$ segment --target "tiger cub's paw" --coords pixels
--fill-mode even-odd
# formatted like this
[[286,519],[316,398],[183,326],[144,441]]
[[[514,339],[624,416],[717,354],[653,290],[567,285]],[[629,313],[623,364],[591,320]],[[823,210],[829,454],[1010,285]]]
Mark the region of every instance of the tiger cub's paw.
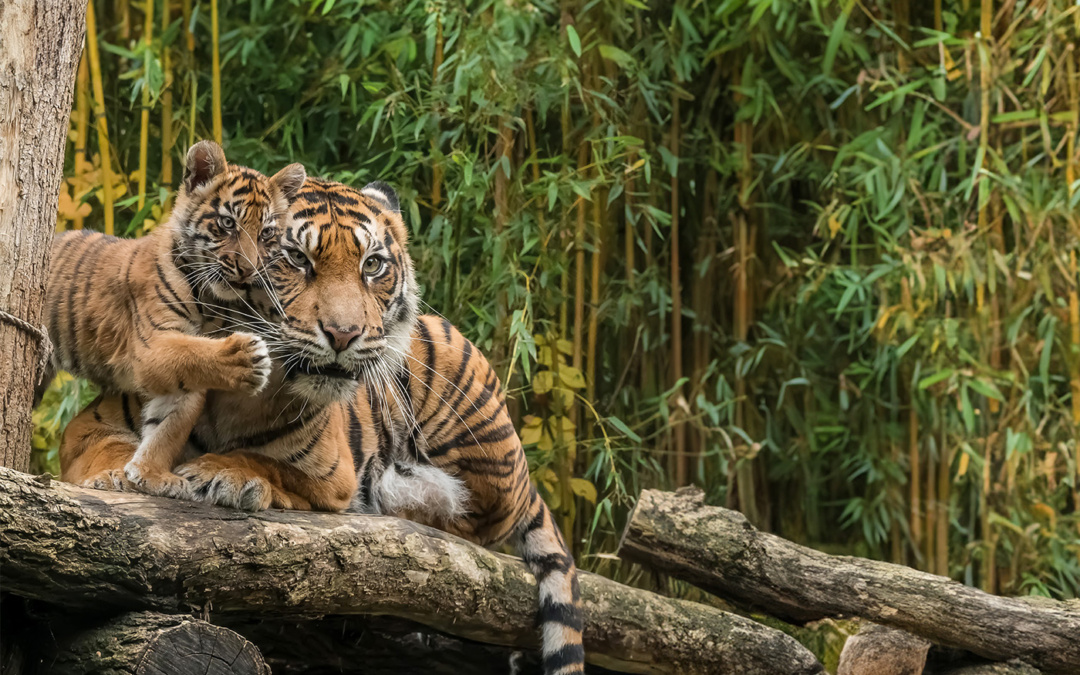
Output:
[[136,490],[152,495],[180,499],[190,499],[190,488],[187,482],[180,476],[168,471],[164,471],[147,466],[133,459],[124,467],[124,474]]
[[239,468],[219,468],[204,460],[210,456],[204,456],[178,468],[176,472],[187,481],[191,495],[190,499],[247,511],[258,511],[270,508],[272,501],[272,487],[266,479]]
[[222,352],[220,366],[223,370],[224,377],[230,388],[254,395],[263,390],[268,382],[272,366],[268,346],[261,337],[248,333],[236,333],[226,338],[226,345]]
[[97,473],[80,482],[80,486],[94,489],[111,491],[126,492],[135,491],[135,486],[127,479],[123,470],[119,469],[109,469]]

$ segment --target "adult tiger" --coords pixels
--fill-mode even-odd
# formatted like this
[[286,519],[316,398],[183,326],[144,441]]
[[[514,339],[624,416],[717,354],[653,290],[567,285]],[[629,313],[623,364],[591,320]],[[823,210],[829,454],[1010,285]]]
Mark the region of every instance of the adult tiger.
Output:
[[[538,579],[545,673],[554,674],[583,673],[582,619],[575,564],[546,506],[530,482],[526,459],[503,400],[500,383],[484,356],[445,319],[416,315],[419,297],[396,193],[378,182],[358,191],[343,185],[309,179],[295,201],[282,241],[283,257],[268,267],[284,316],[264,336],[281,362],[267,391],[254,401],[225,392],[212,392],[191,442],[207,453],[176,469],[189,480],[198,499],[244,508],[291,507],[333,508],[340,500],[342,466],[348,463],[359,483],[349,510],[399,516],[437,527],[489,547],[512,541]],[[62,455],[116,452],[139,431],[122,418],[123,402],[114,398],[76,419],[65,436]]]

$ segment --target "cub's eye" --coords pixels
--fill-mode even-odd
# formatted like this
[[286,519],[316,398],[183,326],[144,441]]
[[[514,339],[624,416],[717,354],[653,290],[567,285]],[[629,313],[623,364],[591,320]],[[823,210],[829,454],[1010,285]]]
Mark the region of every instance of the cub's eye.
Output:
[[272,240],[276,237],[277,233],[276,227],[275,228],[272,224],[265,226],[260,234],[260,238],[265,242],[268,242]]
[[218,219],[218,223],[220,227],[226,230],[231,230],[235,228],[236,224],[235,220],[230,216],[226,215],[220,215]]
[[380,274],[385,269],[385,260],[376,256],[372,256],[367,258],[363,264],[363,270],[364,274],[374,277]]
[[310,266],[310,262],[306,254],[302,251],[295,248],[287,248],[283,250],[290,263],[299,268],[306,269]]

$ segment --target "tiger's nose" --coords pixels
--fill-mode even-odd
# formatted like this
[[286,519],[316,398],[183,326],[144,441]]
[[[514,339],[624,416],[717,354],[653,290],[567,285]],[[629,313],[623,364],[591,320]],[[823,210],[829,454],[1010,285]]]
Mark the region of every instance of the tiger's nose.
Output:
[[344,328],[330,324],[322,325],[322,329],[334,350],[339,353],[348,348],[351,343],[361,336],[362,331],[356,325]]

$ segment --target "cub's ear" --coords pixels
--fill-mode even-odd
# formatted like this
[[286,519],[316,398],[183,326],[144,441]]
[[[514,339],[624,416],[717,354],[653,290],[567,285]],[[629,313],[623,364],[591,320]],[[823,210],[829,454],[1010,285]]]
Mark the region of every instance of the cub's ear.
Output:
[[185,164],[185,174],[183,185],[185,191],[189,193],[200,187],[225,171],[227,167],[225,155],[221,147],[213,141],[204,140],[192,145],[187,154]]
[[306,180],[307,176],[305,168],[299,162],[286,166],[270,178],[270,182],[280,190],[287,202],[291,204],[295,199],[301,188]]
[[397,193],[386,183],[379,181],[375,181],[367,185],[361,190],[361,194],[380,202],[387,208],[393,211],[400,211],[399,201]]

